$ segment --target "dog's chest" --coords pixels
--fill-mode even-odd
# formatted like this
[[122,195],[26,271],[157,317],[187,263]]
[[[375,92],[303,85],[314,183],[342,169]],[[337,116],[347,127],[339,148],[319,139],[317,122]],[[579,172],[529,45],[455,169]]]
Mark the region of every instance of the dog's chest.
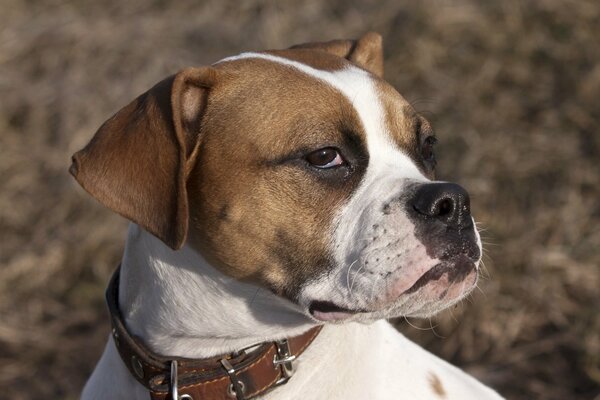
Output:
[[458,369],[424,350],[401,335],[387,321],[379,321],[369,325],[364,325],[355,323],[325,328],[320,336],[299,360],[296,376],[286,385],[277,389],[263,398],[268,400],[301,399],[307,400],[330,399],[370,399],[389,400],[405,399],[420,400],[442,399],[481,400],[502,398],[493,391]]

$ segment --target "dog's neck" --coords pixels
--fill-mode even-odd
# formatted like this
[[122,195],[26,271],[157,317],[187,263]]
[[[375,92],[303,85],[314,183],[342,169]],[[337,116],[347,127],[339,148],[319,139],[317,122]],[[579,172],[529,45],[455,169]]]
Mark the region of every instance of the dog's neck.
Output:
[[275,340],[300,334],[315,324],[293,304],[258,286],[238,281],[223,274],[214,268],[197,252],[186,245],[180,251],[173,251],[153,236],[131,223],[122,264],[119,292],[119,306],[129,331],[139,337],[153,351],[161,355],[194,358],[203,358],[232,352],[257,343]]

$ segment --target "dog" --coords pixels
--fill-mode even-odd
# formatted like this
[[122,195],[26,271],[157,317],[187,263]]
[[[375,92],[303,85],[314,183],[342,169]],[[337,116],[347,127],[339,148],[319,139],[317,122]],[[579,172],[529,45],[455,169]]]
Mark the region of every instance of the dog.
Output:
[[83,390],[82,399],[174,399],[178,400],[243,399],[501,399],[496,392],[405,338],[385,320],[394,317],[429,317],[465,298],[476,285],[482,245],[470,211],[469,194],[458,184],[435,181],[435,136],[430,125],[383,77],[382,37],[372,31],[357,39],[303,44],[283,50],[243,53],[205,67],[187,68],[155,85],[104,123],[86,147],[74,155],[70,171],[82,187],[103,204],[131,221],[122,263],[106,292],[113,328],[102,357]]

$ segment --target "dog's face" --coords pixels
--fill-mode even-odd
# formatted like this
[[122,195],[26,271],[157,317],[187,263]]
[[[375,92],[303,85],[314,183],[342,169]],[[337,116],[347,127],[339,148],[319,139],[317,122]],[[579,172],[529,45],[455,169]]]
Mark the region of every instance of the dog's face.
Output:
[[[256,282],[299,305],[311,317],[322,321],[369,320],[399,316],[429,316],[463,298],[475,286],[481,248],[470,212],[468,194],[457,185],[432,181],[435,164],[433,145],[435,141],[430,125],[382,78],[380,37],[370,34],[356,42],[342,41],[309,45],[282,51],[244,54],[223,60],[208,70],[184,71],[167,85],[158,86],[108,121],[88,147],[76,157],[73,171],[83,186],[107,205],[146,227],[174,248],[186,240],[223,272],[236,278]],[[156,149],[149,149],[160,167],[145,178],[139,162],[152,162],[151,156],[118,169],[120,188],[131,178],[144,181],[132,194],[115,200],[97,183],[107,176],[107,155],[96,159],[93,154],[120,151],[106,144],[117,129],[136,132],[140,129],[161,131]],[[152,197],[153,181],[162,188],[163,200],[138,207],[129,205],[130,199]],[[143,140],[121,135],[119,149],[138,147]],[[104,171],[100,176],[85,177],[86,163]],[[162,220],[151,213],[166,206],[168,216]],[[127,168],[138,172],[122,177]],[[123,157],[132,158],[133,150]]]

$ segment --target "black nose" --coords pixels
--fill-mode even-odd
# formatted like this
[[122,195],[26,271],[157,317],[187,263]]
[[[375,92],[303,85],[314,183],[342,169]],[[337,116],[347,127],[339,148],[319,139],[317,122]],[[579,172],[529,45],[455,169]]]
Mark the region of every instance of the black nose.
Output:
[[459,185],[451,183],[431,183],[421,185],[416,191],[411,201],[412,206],[417,213],[426,218],[433,218],[440,221],[449,226],[459,228],[471,227],[472,221],[470,210],[470,200],[467,191]]

